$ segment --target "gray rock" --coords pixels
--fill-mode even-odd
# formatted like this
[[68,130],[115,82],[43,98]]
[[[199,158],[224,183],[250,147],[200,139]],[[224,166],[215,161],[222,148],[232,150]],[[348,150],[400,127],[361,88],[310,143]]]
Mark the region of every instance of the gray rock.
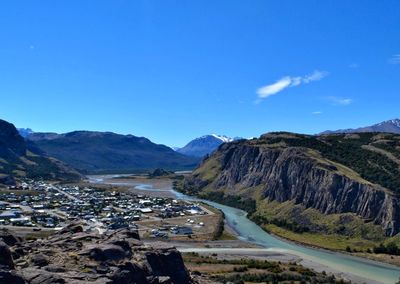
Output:
[[2,229],[1,231],[0,229],[0,239],[4,239],[2,240],[9,246],[13,246],[20,243],[21,239],[15,236],[6,229]]
[[61,230],[60,229],[59,234],[65,234],[69,233],[72,234],[76,233],[83,232],[83,228],[81,224],[79,223],[73,223],[65,227]]
[[67,283],[65,278],[64,277],[60,275],[60,276],[54,274],[46,273],[42,273],[38,275],[38,276],[31,280],[30,284],[57,284],[55,283],[62,284]]
[[117,245],[109,244],[104,244],[92,249],[90,253],[90,257],[95,260],[98,261],[107,261],[105,260],[117,261],[121,260],[125,258],[130,254],[121,247]]
[[2,266],[6,267],[10,269],[14,269],[14,264],[11,252],[8,246],[2,241],[0,241],[0,266]]
[[191,283],[191,279],[189,273],[184,264],[181,254],[177,250],[173,249],[171,250],[163,251],[159,251],[149,252],[145,254],[146,260],[151,274],[157,277],[162,276],[168,276],[174,284],[182,284]]
[[31,257],[31,263],[36,266],[42,267],[48,265],[49,263],[48,257],[40,253],[38,254],[36,254]]
[[24,284],[26,283],[25,279],[14,271],[0,270],[0,283],[5,284]]
[[53,265],[49,265],[44,268],[44,269],[49,272],[57,273],[61,273],[66,272],[66,269],[62,267]]
[[129,262],[119,266],[117,271],[110,277],[113,281],[113,283],[118,284],[129,284],[133,283],[138,284],[147,284],[146,273],[143,268],[133,263]]

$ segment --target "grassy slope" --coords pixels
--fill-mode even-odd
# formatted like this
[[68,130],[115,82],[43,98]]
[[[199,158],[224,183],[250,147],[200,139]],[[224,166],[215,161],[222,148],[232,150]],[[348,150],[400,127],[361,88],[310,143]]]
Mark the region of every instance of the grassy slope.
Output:
[[[334,250],[346,250],[347,245],[356,250],[363,250],[372,249],[376,244],[385,240],[380,226],[368,223],[353,214],[335,214],[325,215],[314,209],[306,209],[295,205],[291,202],[280,203],[276,202],[260,201],[257,205],[257,210],[252,217],[262,216],[269,221],[265,222],[259,222],[265,230],[281,237],[300,242],[308,245],[321,247]],[[308,224],[303,226],[311,227],[310,232],[295,232],[283,226],[280,227],[272,223],[266,223],[275,220],[285,220],[290,223],[299,224]]]

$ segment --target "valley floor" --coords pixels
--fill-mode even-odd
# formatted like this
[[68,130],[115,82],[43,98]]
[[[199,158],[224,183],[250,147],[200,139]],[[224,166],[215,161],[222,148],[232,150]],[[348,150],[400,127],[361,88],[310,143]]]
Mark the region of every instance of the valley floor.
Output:
[[[330,269],[326,266],[313,261],[308,261],[297,256],[282,252],[271,251],[251,244],[245,240],[238,239],[234,240],[234,229],[225,224],[225,229],[219,240],[225,241],[218,241],[195,239],[168,240],[169,244],[177,247],[181,252],[190,253],[200,253],[208,256],[217,254],[224,258],[228,259],[232,258],[239,259],[246,257],[258,259],[264,259],[272,261],[279,261],[283,262],[300,261],[301,264],[320,272],[324,271],[335,275],[340,278],[350,280],[354,283],[380,283],[374,281],[336,270]],[[141,194],[145,193],[154,196],[159,196],[159,195],[172,197],[176,196],[176,192],[171,190],[172,180],[160,178],[152,179],[141,177],[125,179],[117,178],[110,179],[106,182],[115,185],[128,186],[129,190],[137,194]],[[280,236],[302,245],[325,248],[321,246],[315,240],[316,235],[310,234],[310,236],[303,234],[303,236],[308,242],[293,237],[291,238],[273,231],[267,228],[273,234]],[[377,255],[373,255],[381,258],[376,258],[376,260],[396,264],[395,258],[391,259]],[[328,244],[336,243],[328,238],[324,241]],[[158,240],[147,239],[146,242],[153,242]],[[328,248],[332,250],[338,249],[333,246]],[[365,255],[356,253],[360,256],[365,257]],[[368,257],[372,259],[370,254]]]

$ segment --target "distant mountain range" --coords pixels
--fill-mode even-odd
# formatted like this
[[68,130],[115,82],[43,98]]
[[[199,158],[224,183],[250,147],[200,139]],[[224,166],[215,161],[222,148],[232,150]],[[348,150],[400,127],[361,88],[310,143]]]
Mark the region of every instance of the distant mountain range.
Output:
[[320,134],[323,134],[344,133],[348,133],[375,132],[380,132],[395,133],[399,134],[400,132],[400,119],[392,119],[370,126],[362,127],[354,129],[343,129],[331,131],[325,131]]
[[239,137],[232,138],[222,135],[212,134],[210,135],[205,135],[201,137],[195,139],[189,142],[188,144],[181,148],[177,148],[176,151],[180,153],[188,156],[199,157],[203,157],[210,154],[214,151],[222,144],[228,142],[233,142],[231,141],[243,139]]
[[46,155],[33,144],[25,140],[19,133],[13,124],[3,120],[0,120],[0,184],[12,184],[15,182],[15,178],[39,178],[55,180],[78,180],[83,177],[75,170],[63,163],[53,158]]
[[170,170],[189,170],[194,168],[198,163],[200,159],[183,155],[166,146],[153,143],[147,138],[130,135],[123,135],[110,132],[78,131],[63,134],[51,133],[32,133],[28,135],[26,139],[34,144],[44,152],[72,166],[83,173],[122,172],[127,172],[145,170],[152,170],[158,168],[162,168]]

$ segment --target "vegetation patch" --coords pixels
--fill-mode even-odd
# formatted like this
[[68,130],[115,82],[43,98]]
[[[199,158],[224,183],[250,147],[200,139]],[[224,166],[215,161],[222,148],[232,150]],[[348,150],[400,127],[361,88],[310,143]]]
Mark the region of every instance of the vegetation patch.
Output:
[[296,283],[347,283],[337,279],[331,275],[329,276],[324,273],[318,273],[295,263],[284,263],[272,261],[251,259],[252,258],[233,259],[219,258],[217,254],[210,256],[200,255],[197,253],[185,253],[183,257],[186,265],[193,270],[198,273],[204,274],[208,276],[212,279],[221,283],[275,283],[279,282],[284,283],[291,283],[291,281],[296,281]]
[[364,220],[351,213],[326,215],[314,209],[306,209],[299,205],[296,205],[291,201],[281,203],[274,201],[271,202],[263,200],[258,202],[257,211],[250,216],[251,219],[267,231],[287,239],[313,246],[318,246],[326,249],[348,251],[349,246],[352,252],[373,250],[377,243],[384,242],[383,232],[380,226]]

